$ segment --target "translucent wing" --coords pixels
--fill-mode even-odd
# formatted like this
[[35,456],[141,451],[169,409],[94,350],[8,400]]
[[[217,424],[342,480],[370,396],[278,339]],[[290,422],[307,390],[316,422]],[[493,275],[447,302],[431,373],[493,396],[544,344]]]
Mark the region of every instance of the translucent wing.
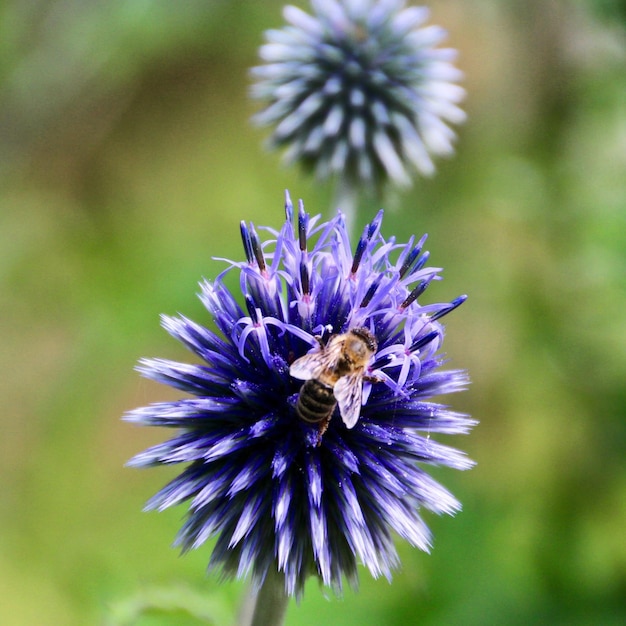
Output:
[[303,380],[316,379],[320,379],[327,384],[332,385],[335,381],[333,374],[337,362],[341,356],[343,347],[344,339],[340,336],[333,336],[326,346],[304,355],[293,362],[290,367],[290,375],[295,378]]
[[338,404],[341,416],[347,428],[353,428],[356,424],[359,418],[362,404],[363,380],[364,371],[361,368],[356,371],[339,379],[334,386],[333,392]]
[[305,355],[297,359],[291,364],[289,372],[292,377],[302,380],[307,380],[315,378],[319,378],[328,367],[328,356],[324,350],[319,350]]

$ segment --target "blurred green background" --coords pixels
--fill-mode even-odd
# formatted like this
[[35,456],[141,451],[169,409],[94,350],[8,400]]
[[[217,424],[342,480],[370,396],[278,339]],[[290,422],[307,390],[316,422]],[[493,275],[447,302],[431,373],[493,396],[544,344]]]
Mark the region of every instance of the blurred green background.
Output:
[[[131,369],[142,355],[186,360],[187,352],[159,328],[158,314],[179,312],[210,323],[195,295],[201,276],[212,277],[225,266],[210,257],[243,258],[237,224],[243,219],[276,227],[282,222],[285,187],[313,213],[331,214],[332,192],[262,150],[263,132],[249,125],[248,68],[256,63],[263,30],[283,24],[278,0],[108,0],[15,0],[0,4],[0,624],[11,626],[201,624],[203,616],[229,625],[247,586],[204,576],[210,545],[182,558],[170,546],[185,510],[142,514],[143,502],[177,471],[124,469],[125,460],[167,434],[120,422],[124,410],[179,395],[142,379]],[[386,198],[383,236],[428,233],[433,264],[445,267],[444,279],[425,294],[435,302],[468,292],[470,300],[447,320],[447,352],[454,366],[469,368],[473,386],[450,400],[456,410],[471,412],[481,422],[470,437],[451,440],[479,463],[472,472],[437,471],[435,475],[461,499],[465,509],[455,518],[426,517],[436,535],[431,556],[399,543],[403,566],[390,585],[363,572],[360,592],[331,600],[312,582],[301,605],[289,605],[288,625],[614,625],[626,623],[626,12],[624,1],[492,0],[433,0],[431,22],[446,26],[466,76],[468,122],[460,131],[457,156],[440,164],[437,176]],[[357,220],[364,225],[379,207],[365,202]]]

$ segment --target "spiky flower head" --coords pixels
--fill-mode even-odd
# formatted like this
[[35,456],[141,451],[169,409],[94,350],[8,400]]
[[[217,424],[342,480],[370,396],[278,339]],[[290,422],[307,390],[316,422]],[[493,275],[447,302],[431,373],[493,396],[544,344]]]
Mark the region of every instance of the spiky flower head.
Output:
[[[191,394],[190,398],[154,404],[128,412],[125,419],[145,425],[171,427],[178,431],[172,438],[133,457],[130,466],[150,466],[186,463],[186,468],[147,503],[147,508],[160,510],[188,501],[189,514],[176,541],[185,550],[198,547],[211,537],[217,538],[209,564],[230,577],[251,574],[255,585],[260,585],[270,570],[284,573],[286,594],[300,596],[309,574],[340,592],[343,577],[356,586],[358,561],[375,576],[389,576],[399,562],[392,538],[393,532],[425,551],[431,547],[431,535],[421,516],[422,509],[451,514],[460,508],[459,502],[427,473],[423,466],[442,465],[464,470],[473,464],[463,453],[435,441],[436,433],[466,433],[474,421],[430,399],[434,396],[459,391],[467,385],[464,371],[441,369],[440,349],[444,330],[439,319],[457,307],[465,297],[447,303],[422,304],[419,300],[431,281],[439,279],[440,268],[426,267],[428,253],[421,251],[425,238],[401,244],[380,235],[382,212],[367,226],[352,253],[342,214],[327,222],[308,215],[300,202],[297,218],[287,194],[285,223],[280,230],[266,229],[272,238],[262,243],[252,224],[240,226],[247,260],[233,263],[213,282],[202,282],[200,296],[217,330],[212,330],[183,316],[163,317],[163,327],[201,359],[201,364],[188,364],[159,359],[143,359],[138,369],[143,375]],[[290,366],[305,354],[320,354],[333,338],[354,328],[366,329],[377,345],[367,364],[356,425],[346,425],[335,407],[326,431],[302,418],[296,409],[303,382],[290,375]],[[238,274],[242,297],[238,297],[226,287],[226,276]]]
[[445,30],[436,26],[423,26],[429,14],[425,7],[405,7],[404,0],[312,0],[313,16],[293,6],[284,7],[284,17],[289,24],[282,29],[266,31],[267,43],[260,48],[260,55],[265,64],[251,69],[254,78],[253,97],[265,101],[268,106],[253,118],[261,125],[274,126],[269,146],[286,148],[285,159],[289,162],[299,161],[322,179],[336,174],[352,184],[374,187],[387,180],[406,187],[413,169],[426,176],[435,172],[431,155],[450,155],[455,135],[448,123],[461,123],[466,115],[457,105],[464,97],[464,90],[456,83],[463,75],[451,64],[457,54],[454,50],[436,47],[446,36]]

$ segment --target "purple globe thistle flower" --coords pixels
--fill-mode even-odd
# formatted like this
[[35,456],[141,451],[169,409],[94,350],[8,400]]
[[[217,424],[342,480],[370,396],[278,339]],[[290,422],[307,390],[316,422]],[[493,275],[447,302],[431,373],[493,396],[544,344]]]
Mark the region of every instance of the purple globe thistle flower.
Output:
[[446,37],[446,30],[436,26],[422,26],[428,16],[428,9],[421,7],[404,8],[404,0],[312,0],[313,16],[293,6],[284,7],[284,17],[289,24],[282,29],[266,31],[267,43],[260,48],[260,55],[265,64],[252,69],[254,83],[252,96],[268,104],[254,119],[258,124],[275,127],[269,141],[270,147],[284,147],[286,162],[300,161],[321,178],[337,175],[353,186],[378,186],[387,179],[401,186],[409,186],[411,169],[428,176],[435,172],[431,155],[451,155],[455,136],[449,125],[464,122],[465,114],[457,105],[464,97],[465,91],[456,84],[463,74],[452,65],[456,50],[435,47]]
[[[214,282],[202,282],[200,296],[218,330],[211,330],[183,316],[163,317],[163,327],[201,359],[202,364],[186,364],[160,359],[144,359],[138,368],[143,375],[191,394],[190,398],[155,404],[129,412],[124,418],[140,424],[178,429],[174,437],[135,456],[128,464],[138,467],[186,463],[187,467],[148,502],[147,509],[163,509],[188,501],[189,514],[176,540],[183,550],[198,547],[211,537],[217,538],[209,565],[229,577],[251,573],[254,585],[260,586],[267,575],[277,571],[285,575],[285,594],[301,596],[306,578],[312,574],[339,593],[344,575],[353,587],[357,582],[357,562],[362,562],[374,576],[389,577],[398,560],[392,537],[393,532],[427,552],[432,540],[420,510],[452,514],[461,508],[459,502],[426,472],[423,465],[442,465],[464,470],[474,465],[464,454],[430,438],[437,433],[466,433],[475,422],[430,398],[464,389],[468,381],[463,370],[441,370],[440,346],[445,332],[439,320],[463,302],[464,296],[442,304],[420,304],[420,297],[432,281],[440,279],[440,268],[426,267],[428,253],[421,250],[426,237],[401,244],[381,236],[382,210],[366,228],[352,253],[342,213],[326,223],[305,213],[301,202],[297,218],[286,194],[286,223],[277,231],[267,228],[272,238],[262,243],[253,225],[240,225],[246,260],[232,263]],[[302,418],[297,408],[303,382],[292,375],[294,362],[307,354],[318,355],[352,328],[371,339],[358,394],[359,402],[355,423],[344,423],[342,408],[331,407],[331,418],[323,427]],[[226,287],[225,278],[237,273],[244,304]]]

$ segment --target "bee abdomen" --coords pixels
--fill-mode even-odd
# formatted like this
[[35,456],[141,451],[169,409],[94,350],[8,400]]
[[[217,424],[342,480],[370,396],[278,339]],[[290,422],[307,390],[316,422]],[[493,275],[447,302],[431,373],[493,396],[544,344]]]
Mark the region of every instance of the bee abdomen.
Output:
[[337,403],[332,388],[316,379],[311,379],[304,382],[301,388],[296,407],[297,412],[300,417],[307,422],[316,423],[326,420],[330,417]]

